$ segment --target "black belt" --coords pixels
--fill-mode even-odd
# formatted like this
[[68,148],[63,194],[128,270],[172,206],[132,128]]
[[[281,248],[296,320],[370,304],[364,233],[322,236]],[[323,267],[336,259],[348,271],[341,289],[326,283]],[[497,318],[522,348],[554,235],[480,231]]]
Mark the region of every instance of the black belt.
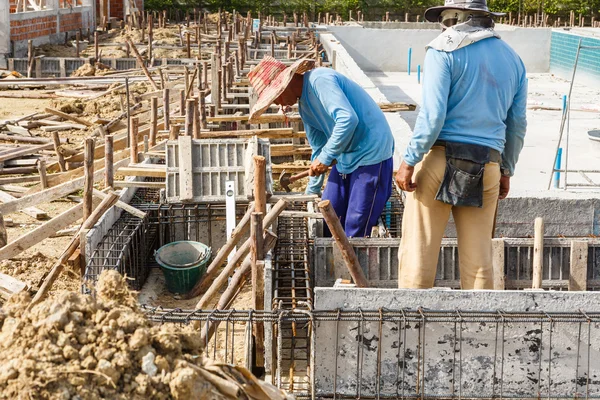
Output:
[[[490,152],[490,162],[501,163],[502,161],[502,156],[500,152],[495,149],[489,148]],[[439,146],[446,147],[446,141],[440,140],[436,140],[433,146]]]

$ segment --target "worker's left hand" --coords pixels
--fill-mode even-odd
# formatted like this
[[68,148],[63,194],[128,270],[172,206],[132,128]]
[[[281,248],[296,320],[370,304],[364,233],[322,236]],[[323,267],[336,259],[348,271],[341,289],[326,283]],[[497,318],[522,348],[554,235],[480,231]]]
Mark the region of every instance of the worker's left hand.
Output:
[[395,180],[401,190],[408,192],[413,192],[417,187],[416,183],[413,182],[412,178],[414,171],[414,166],[410,166],[403,161],[396,175]]
[[507,196],[509,192],[510,188],[510,176],[508,176],[502,175],[500,179],[499,199],[505,199]]
[[326,165],[321,163],[317,158],[311,163],[309,175],[312,176],[318,176],[324,173],[328,170],[329,166]]

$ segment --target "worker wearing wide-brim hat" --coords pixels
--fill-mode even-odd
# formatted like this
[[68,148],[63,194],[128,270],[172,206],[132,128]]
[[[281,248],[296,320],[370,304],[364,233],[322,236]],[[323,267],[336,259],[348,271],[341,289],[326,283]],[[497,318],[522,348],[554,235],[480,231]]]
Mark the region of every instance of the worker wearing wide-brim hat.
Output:
[[314,68],[314,61],[303,59],[289,67],[267,55],[247,76],[260,97],[251,111],[250,122],[254,121],[273,103],[283,106],[290,106],[298,102],[300,114],[312,152],[310,171],[311,178],[305,193],[320,194],[327,169],[333,165],[322,198],[330,201],[349,237],[364,237],[370,235],[372,228],[376,223],[392,191],[394,139],[384,114],[374,100],[356,83],[330,68]]
[[396,176],[396,183],[407,193],[404,212],[401,243],[399,253],[399,288],[429,288],[434,285],[441,242],[451,211],[457,231],[461,288],[466,289],[493,289],[492,240],[498,200],[506,197],[526,132],[526,110],[527,84],[525,67],[519,56],[500,37],[494,29],[493,16],[504,15],[490,12],[484,0],[446,0],[445,6],[429,8],[425,13],[426,20],[441,23],[442,33],[428,45],[424,63],[423,99],[412,137],[404,153],[403,160]]

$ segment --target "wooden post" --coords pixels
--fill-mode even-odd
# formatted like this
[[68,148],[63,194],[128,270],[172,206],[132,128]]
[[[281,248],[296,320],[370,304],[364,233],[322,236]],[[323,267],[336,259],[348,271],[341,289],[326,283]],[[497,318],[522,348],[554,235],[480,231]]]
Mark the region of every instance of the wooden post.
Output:
[[196,139],[200,139],[201,127],[200,118],[199,105],[198,107],[199,102],[197,97],[193,97],[193,138]]
[[114,178],[113,157],[113,149],[114,139],[113,135],[106,135],[105,138],[105,187],[114,187]]
[[200,93],[199,102],[200,122],[201,129],[207,129],[207,121],[206,110],[205,97],[203,93]]
[[99,38],[99,33],[100,32],[96,31],[94,33],[94,44],[95,54],[95,58],[98,63],[99,60],[99,41],[98,36]]
[[[254,310],[264,310],[264,267],[263,238],[262,220],[264,215],[261,211],[252,213],[251,230],[250,239],[251,237],[251,259],[252,289],[252,302]],[[260,367],[264,366],[264,326],[261,324],[255,324],[253,327],[255,343],[255,354],[256,366]]]
[[185,116],[186,114],[186,89],[182,89],[181,91],[180,89],[180,114],[181,116]]
[[151,99],[151,108],[150,121],[149,144],[153,148],[156,144],[156,139],[158,131],[158,97],[154,96]]
[[191,36],[189,32],[186,32],[186,54],[188,59],[191,58]]
[[138,161],[138,144],[139,122],[139,117],[131,117],[131,121],[130,125],[131,127],[130,142],[130,163],[135,165]]
[[185,124],[185,135],[188,136],[193,136],[194,111],[194,100],[192,99],[188,99],[186,105],[186,112],[185,117],[186,115]]
[[202,67],[203,79],[202,77],[203,85],[203,89],[206,88],[208,88],[208,62],[204,61],[202,63]]
[[492,251],[493,259],[492,257],[493,271],[493,290],[505,290],[505,259],[504,254],[505,246],[504,239],[500,238],[493,238],[492,241]]
[[126,38],[127,43],[129,43],[130,47],[134,54],[144,74],[148,79],[152,87],[155,91],[158,91],[159,89],[158,85],[155,83],[147,68],[145,64],[134,43],[128,38]]
[[544,223],[543,218],[539,217],[535,219],[534,234],[534,242],[533,265],[533,276],[532,289],[542,289],[543,260],[544,240]]
[[357,257],[346,235],[338,217],[333,209],[329,200],[319,202],[318,206],[334,238],[346,265],[357,287],[368,287],[368,282],[364,274]]
[[169,131],[170,127],[170,89],[168,88],[164,88],[163,91],[163,109],[164,125],[164,129]]
[[63,155],[61,151],[59,134],[57,131],[53,131],[55,132],[52,132],[52,136],[54,147],[54,149],[57,155],[59,167],[61,172],[65,172],[66,170],[66,163]]
[[588,242],[580,240],[572,240],[571,245],[570,260],[569,291],[587,291],[588,250]]
[[92,214],[93,206],[94,163],[94,159],[95,143],[93,138],[89,137],[85,139],[84,162],[84,176],[83,201],[83,219],[85,220]]
[[254,190],[255,208],[256,212],[259,212],[265,214],[266,212],[266,162],[265,157],[261,156],[254,156]]
[[81,41],[80,33],[78,30],[76,33],[76,57],[79,58],[80,56],[80,39]]
[[46,169],[46,163],[45,159],[41,159],[38,161],[38,165],[37,167],[39,172],[41,189],[47,189],[48,187],[48,183]]

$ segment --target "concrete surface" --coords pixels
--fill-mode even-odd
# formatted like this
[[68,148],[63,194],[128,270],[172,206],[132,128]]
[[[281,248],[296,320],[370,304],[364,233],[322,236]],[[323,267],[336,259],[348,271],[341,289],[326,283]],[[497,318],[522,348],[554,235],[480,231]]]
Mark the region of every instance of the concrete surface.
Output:
[[[412,48],[411,72],[417,72],[417,64],[422,66],[425,55],[425,46],[442,31],[438,29],[370,29],[353,26],[330,26],[330,30],[347,50],[361,68],[366,71],[383,71],[402,72],[407,71],[408,48]],[[529,72],[541,73],[548,72],[550,61],[550,51],[551,29],[539,28],[521,28],[503,25],[497,25],[497,30],[501,36],[521,57]]]
[[9,7],[8,2],[0,2],[0,68],[6,68],[6,58],[10,51],[10,20]]
[[[551,323],[548,319],[533,321],[511,321],[506,323],[442,321],[421,320],[404,323],[398,318],[369,322],[347,321],[318,321],[315,327],[315,388],[318,396],[332,391],[354,397],[403,394],[412,397],[439,396],[445,398],[488,398],[497,397],[546,398],[574,398],[585,395],[596,396],[600,394],[598,379],[600,367],[600,332],[596,321],[589,323]],[[375,310],[381,307],[396,310],[421,306],[427,309],[462,310],[501,310],[507,312],[543,311],[548,312],[576,312],[580,309],[590,312],[599,309],[600,293],[457,291],[435,290],[422,291],[390,289],[328,289],[316,288],[315,309],[358,308]]]
[[[546,191],[549,182],[559,135],[559,131],[562,114],[562,96],[569,92],[569,82],[550,74],[528,74],[529,85],[528,104],[528,127],[524,145],[516,170],[516,174],[511,180],[511,196],[537,195],[536,192]],[[569,144],[568,169],[600,169],[600,142],[588,140],[587,131],[600,128],[600,87],[578,84],[576,80],[572,93]],[[420,104],[422,100],[421,87],[417,82],[416,74],[392,72],[378,73],[371,72],[367,74],[389,101],[402,101]],[[412,129],[418,116],[418,111],[399,113]],[[403,135],[397,143],[397,151],[403,153],[410,138]],[[579,174],[569,173],[568,178],[570,183],[587,183]],[[563,140],[563,169],[566,161],[566,127]],[[600,174],[589,174],[590,178],[600,184]],[[534,109],[541,107],[549,107],[557,110],[548,110]],[[564,183],[564,173],[561,177],[561,188]]]

